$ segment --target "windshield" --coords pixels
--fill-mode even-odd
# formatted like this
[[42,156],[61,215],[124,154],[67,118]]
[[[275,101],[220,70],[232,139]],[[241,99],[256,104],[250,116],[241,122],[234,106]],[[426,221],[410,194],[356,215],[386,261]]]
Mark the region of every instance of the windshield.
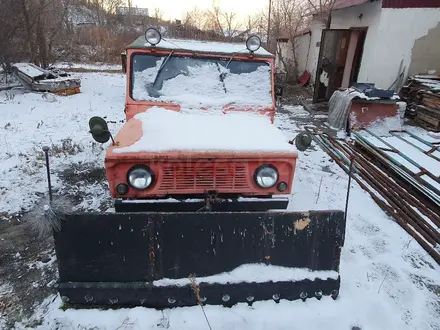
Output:
[[177,103],[191,107],[221,107],[228,104],[239,105],[254,105],[264,107],[271,107],[272,103],[271,88],[271,70],[268,62],[205,58],[198,58],[183,56],[167,55],[135,54],[132,60],[132,86],[131,95],[134,100],[141,101],[151,101]]

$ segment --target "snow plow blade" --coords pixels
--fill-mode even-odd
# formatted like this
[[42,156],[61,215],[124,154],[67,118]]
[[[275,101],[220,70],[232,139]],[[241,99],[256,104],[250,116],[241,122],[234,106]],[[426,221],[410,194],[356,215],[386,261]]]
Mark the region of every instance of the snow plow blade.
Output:
[[[231,306],[240,302],[251,303],[264,300],[320,298],[327,295],[337,298],[340,285],[339,268],[341,248],[344,244],[345,230],[344,212],[340,211],[313,211],[309,212],[226,212],[168,213],[146,212],[142,213],[64,214],[60,230],[54,232],[55,246],[58,261],[59,277],[58,289],[63,302],[74,305],[95,305],[140,306],[163,308],[194,305],[198,303]],[[198,299],[194,288],[200,289]]]

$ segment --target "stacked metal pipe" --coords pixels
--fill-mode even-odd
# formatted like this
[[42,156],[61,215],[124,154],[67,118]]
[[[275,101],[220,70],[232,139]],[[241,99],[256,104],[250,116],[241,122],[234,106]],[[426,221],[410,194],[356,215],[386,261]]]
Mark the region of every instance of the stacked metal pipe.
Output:
[[408,173],[404,167],[397,164],[382,150],[376,147],[360,134],[355,133],[356,141],[352,143],[338,140],[327,134],[307,126],[306,130],[312,135],[314,141],[348,174],[351,160],[353,161],[353,178],[364,190],[368,192],[375,202],[420,244],[433,258],[440,265],[440,195],[430,189],[420,180],[420,176]]

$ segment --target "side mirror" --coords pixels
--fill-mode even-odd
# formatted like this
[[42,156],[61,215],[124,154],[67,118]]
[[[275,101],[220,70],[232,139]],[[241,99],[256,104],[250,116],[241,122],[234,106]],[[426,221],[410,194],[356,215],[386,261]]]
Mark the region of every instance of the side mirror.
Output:
[[104,143],[108,142],[111,137],[113,141],[113,139],[110,132],[109,132],[107,123],[103,118],[99,117],[92,117],[89,121],[89,126],[90,130],[89,133],[91,133],[94,140],[100,143]]
[[310,147],[312,140],[312,136],[307,132],[300,132],[295,138],[295,144],[296,148],[300,151],[304,151],[308,149]]

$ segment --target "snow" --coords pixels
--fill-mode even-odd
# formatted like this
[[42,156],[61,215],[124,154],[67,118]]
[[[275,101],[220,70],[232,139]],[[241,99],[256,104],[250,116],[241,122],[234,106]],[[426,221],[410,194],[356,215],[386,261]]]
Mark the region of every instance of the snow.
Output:
[[[415,162],[415,163],[429,171],[436,177],[440,177],[440,169],[439,162],[425,154],[416,148],[394,136],[389,137],[382,137],[383,140]],[[388,156],[402,164],[407,168],[414,173],[418,173],[421,171],[419,167],[409,161],[396,153],[385,151]],[[377,147],[390,148],[388,146],[376,138],[366,133],[361,134]],[[422,175],[421,178],[429,183],[437,189],[440,190],[440,183],[433,180],[426,175]],[[418,141],[413,139],[411,142]]]
[[[349,88],[350,94],[355,96],[361,99],[368,100],[381,100],[381,98],[379,97],[370,97],[363,93],[353,88]],[[394,94],[394,95],[389,98],[389,99],[394,100],[400,100],[400,98],[398,94]],[[385,99],[387,99],[386,97]]]
[[[383,212],[365,191],[352,181],[347,220],[346,237],[340,264],[341,286],[339,298],[335,301],[326,296],[319,301],[314,298],[305,301],[257,302],[250,307],[243,303],[228,309],[218,306],[205,306],[204,310],[213,330],[270,330],[274,329],[343,330],[357,326],[364,330],[440,330],[439,308],[440,266],[396,223]],[[0,91],[0,212],[19,212],[22,205],[31,206],[41,198],[34,193],[46,191],[45,169],[41,151],[41,145],[62,146],[63,140],[69,137],[83,149],[74,153],[50,153],[53,184],[58,189],[64,189],[58,172],[81,162],[90,162],[98,167],[103,167],[104,150],[93,142],[88,131],[88,119],[92,116],[108,116],[110,131],[117,132],[121,126],[119,120],[124,118],[125,75],[119,74],[102,74],[88,73],[79,75],[82,80],[82,93],[66,97],[56,97],[56,102],[50,103],[44,101],[39,94],[14,91],[14,99],[5,99],[5,93]],[[171,330],[207,330],[208,326],[199,306],[159,311],[140,307],[111,310],[93,309],[63,309],[60,296],[52,295],[35,308],[33,316],[16,324],[14,329],[58,330],[77,329],[114,330],[167,328]],[[294,211],[333,209],[344,209],[348,176],[314,142],[311,148],[299,154],[292,193],[288,209]],[[286,139],[292,139],[301,128],[297,119],[288,113],[277,113],[275,124],[283,129]],[[101,186],[79,184],[75,189],[92,192],[95,200],[108,199]],[[403,127],[428,140],[429,134],[418,128]],[[8,291],[7,284],[0,279],[0,292]]]
[[85,25],[96,25],[100,21],[98,15],[103,13],[97,13],[94,11],[83,5],[68,5],[67,15],[67,19],[69,23],[76,26]]
[[[251,307],[241,303],[228,309],[218,306],[205,306],[204,310],[213,329],[267,330],[278,329],[307,329],[311,330],[332,329],[351,329],[354,325],[364,330],[432,330],[440,327],[436,306],[439,299],[429,288],[440,285],[440,268],[404,230],[388,217],[356,183],[352,183],[352,188],[348,212],[346,241],[343,249],[340,269],[341,281],[340,297],[334,302],[330,297],[323,297],[320,302],[314,298],[305,301],[282,301],[278,304],[272,301],[257,302]],[[208,328],[200,307],[177,308],[160,311],[140,307],[128,309],[124,308],[113,310],[87,309],[80,310],[74,309],[61,310],[62,303],[59,297],[51,296],[37,308],[32,320],[15,325],[17,329],[22,329],[33,320],[41,320],[42,324],[34,329],[39,330],[54,328],[63,329],[85,329],[93,328],[101,330],[166,328],[173,330],[187,329],[204,330]],[[344,209],[347,175],[314,144],[314,148],[300,155],[289,210],[302,211],[312,209]],[[284,123],[286,136],[299,129],[283,113],[277,117],[277,124]]]
[[118,6],[116,9],[116,11],[118,15],[126,15],[141,16],[145,16],[147,17],[149,13],[148,8],[140,8],[136,6],[132,6],[128,7]]
[[421,84],[425,86],[430,88],[432,90],[440,90],[440,81],[436,81],[431,79],[413,79],[415,80]]
[[[264,107],[272,107],[271,83],[270,66],[261,66],[256,70],[250,73],[232,74],[230,70],[220,65],[218,66],[214,63],[207,63],[195,65],[189,65],[186,67],[188,71],[187,75],[180,74],[173,78],[164,81],[162,87],[159,91],[160,96],[156,97],[150,96],[145,86],[153,83],[158,71],[164,61],[164,57],[157,61],[156,66],[139,72],[134,72],[133,89],[133,98],[136,100],[146,100],[178,103],[190,107],[220,107],[227,104],[242,105],[258,105]],[[226,75],[223,82],[220,79],[220,74],[219,70]]]
[[[402,125],[400,115],[395,115],[397,116],[381,118],[377,119],[370,124],[369,124],[367,128],[375,134],[381,136],[388,136],[390,135],[389,131],[392,130],[400,130],[402,129]],[[353,119],[355,118],[352,113],[350,118]]]
[[[396,133],[398,134],[405,140],[423,150],[426,152],[431,151],[431,147],[412,137],[403,133],[402,134]],[[440,158],[440,150],[434,150],[436,151],[432,151],[430,154],[439,158]],[[430,141],[425,138],[426,141],[429,142],[435,142],[435,139],[434,141]]]
[[283,110],[286,111],[290,112],[293,115],[297,117],[308,117],[310,116],[310,112],[306,110],[303,106],[299,105],[291,106],[293,105],[283,105]]
[[92,63],[76,63],[64,62],[54,63],[54,67],[61,69],[77,69],[94,70],[99,71],[97,70],[116,71],[121,72],[122,68],[121,64],[114,65],[112,64],[99,63],[99,62],[91,64]]
[[45,75],[45,71],[29,63],[15,63],[14,66],[16,67],[22,72],[28,76],[32,78],[35,78],[40,76]]
[[440,81],[438,81],[431,79],[416,78],[414,80],[426,86],[430,87],[434,89],[440,89]]
[[12,286],[11,286],[8,284],[0,284],[0,297],[7,294],[11,293],[13,290]]
[[[249,51],[246,47],[245,43],[226,43],[222,42],[202,41],[194,40],[172,39],[162,39],[160,43],[156,47],[173,50],[188,50],[196,52],[224,53],[229,54],[249,54]],[[256,55],[269,56],[274,56],[262,47],[253,53]],[[145,41],[144,46],[149,48],[151,45]]]
[[[119,121],[125,118],[124,105],[125,76],[121,74],[74,74],[71,78],[80,77],[82,82],[81,94],[69,96],[54,96],[55,102],[48,102],[38,93],[25,93],[20,90],[4,91],[0,93],[0,213],[5,212],[7,217],[13,214],[30,210],[43,194],[47,193],[47,183],[42,146],[47,145],[51,147],[50,156],[53,187],[62,193],[64,189],[58,177],[58,172],[70,165],[90,162],[101,169],[106,151],[100,144],[95,143],[89,133],[88,121],[91,116],[104,116],[118,124],[108,124],[113,133],[118,131],[121,125]],[[92,196],[101,197],[109,194],[98,185],[93,187],[87,186],[79,186],[77,190],[84,191],[94,189]]]
[[296,153],[295,147],[289,144],[288,140],[278,128],[271,124],[268,117],[251,113],[234,113],[220,114],[209,111],[193,110],[177,112],[158,107],[154,107],[145,112],[135,115],[134,119],[142,121],[142,137],[132,145],[125,147],[115,148],[113,153],[147,152],[186,151],[251,152],[271,152]]
[[46,79],[38,80],[38,83],[42,84],[45,83],[52,83],[68,81],[72,81],[74,79],[70,76],[66,76],[68,77],[59,77],[51,79]]
[[[259,264],[247,264],[239,267],[230,272],[220,274],[206,277],[197,277],[197,283],[217,283],[222,284],[246,282],[252,283],[252,282],[256,283],[290,281],[300,281],[306,279],[314,280],[319,279],[325,280],[329,278],[334,279],[338,279],[338,273],[335,271],[314,271],[302,268],[290,268],[278,266]],[[188,278],[184,278],[182,279],[163,279],[152,282],[156,286],[183,286],[192,284]]]

